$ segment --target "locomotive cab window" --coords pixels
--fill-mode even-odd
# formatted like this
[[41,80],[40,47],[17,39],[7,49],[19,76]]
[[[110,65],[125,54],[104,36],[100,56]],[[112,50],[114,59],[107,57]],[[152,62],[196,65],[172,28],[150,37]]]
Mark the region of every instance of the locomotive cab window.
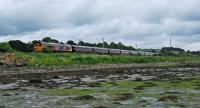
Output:
[[42,44],[41,43],[37,46],[42,47]]

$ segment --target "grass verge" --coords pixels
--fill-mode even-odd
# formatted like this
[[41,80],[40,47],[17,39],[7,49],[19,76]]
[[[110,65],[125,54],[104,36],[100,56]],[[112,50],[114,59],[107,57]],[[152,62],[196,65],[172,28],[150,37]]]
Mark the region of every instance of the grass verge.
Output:
[[76,65],[82,65],[101,64],[118,64],[137,63],[144,63],[163,62],[178,62],[183,63],[189,61],[200,61],[200,57],[198,56],[139,56],[121,55],[114,55],[116,56],[109,55],[105,55],[89,54],[71,53],[34,53],[36,52],[28,53],[16,52],[16,55],[20,57],[27,57],[28,59],[28,66],[57,66]]

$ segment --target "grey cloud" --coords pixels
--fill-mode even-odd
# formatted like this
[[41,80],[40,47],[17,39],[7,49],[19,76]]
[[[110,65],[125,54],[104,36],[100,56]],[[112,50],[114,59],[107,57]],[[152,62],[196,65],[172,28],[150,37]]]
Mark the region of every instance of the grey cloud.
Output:
[[[77,40],[81,39],[83,40],[94,41],[101,40],[102,37],[104,37],[109,41],[122,41],[128,44],[133,45],[138,42],[142,47],[154,47],[159,48],[168,45],[166,39],[168,39],[169,35],[173,35],[175,38],[180,40],[180,42],[177,42],[177,46],[183,46],[180,44],[190,43],[194,42],[198,43],[198,39],[200,35],[200,6],[199,8],[200,0],[128,0],[81,0],[9,0],[0,0],[0,41],[3,41],[7,39],[11,39],[15,38],[19,39],[26,40],[38,39],[45,35],[50,35],[63,41],[70,39]],[[189,45],[184,48],[188,48],[193,45]],[[189,39],[187,38],[192,37]]]

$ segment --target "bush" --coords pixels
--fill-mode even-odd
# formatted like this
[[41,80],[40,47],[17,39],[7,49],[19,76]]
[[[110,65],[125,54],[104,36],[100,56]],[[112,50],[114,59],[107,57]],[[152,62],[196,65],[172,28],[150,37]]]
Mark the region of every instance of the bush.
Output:
[[12,40],[8,42],[9,44],[12,48],[14,50],[25,52],[32,52],[33,50],[33,45],[31,44],[27,44],[19,40]]
[[1,42],[0,45],[0,52],[8,52],[12,51],[12,50],[11,46],[7,43],[5,42]]
[[52,53],[53,52],[51,48],[48,47],[44,49],[44,53]]

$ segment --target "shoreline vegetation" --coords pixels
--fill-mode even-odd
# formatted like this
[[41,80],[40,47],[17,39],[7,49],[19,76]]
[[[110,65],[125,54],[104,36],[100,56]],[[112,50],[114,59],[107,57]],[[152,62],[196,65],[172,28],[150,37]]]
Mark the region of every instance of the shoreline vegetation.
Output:
[[16,65],[18,67],[24,66],[29,67],[40,67],[59,66],[70,66],[89,65],[108,64],[124,64],[143,63],[150,63],[169,62],[176,63],[195,62],[200,62],[200,56],[188,55],[168,56],[141,56],[121,55],[104,55],[92,54],[72,53],[39,53],[33,52],[29,53],[21,52],[15,52],[13,53],[6,53],[0,54],[0,64],[3,65],[7,65],[11,67]]
[[116,55],[112,55],[114,56],[106,55],[89,54],[69,53],[34,53],[36,52],[28,53],[20,52],[17,52],[13,53],[8,53],[0,54],[0,76],[14,75],[30,75],[35,74],[36,76],[40,74],[49,74],[47,75],[54,74],[67,74],[65,73],[73,74],[74,72],[79,73],[100,71],[104,72],[113,71],[119,71],[125,69],[140,69],[147,68],[151,69],[158,68],[172,68],[187,67],[191,68],[199,67],[200,65],[200,57],[198,56],[138,56]]
[[140,56],[122,55],[105,55],[91,54],[73,53],[36,53],[34,52],[30,53],[16,52],[16,56],[27,60],[27,65],[28,67],[49,66],[63,66],[86,65],[105,64],[122,64],[141,63],[147,63],[166,62],[181,63],[195,61],[200,61],[200,56],[185,55],[175,56]]

